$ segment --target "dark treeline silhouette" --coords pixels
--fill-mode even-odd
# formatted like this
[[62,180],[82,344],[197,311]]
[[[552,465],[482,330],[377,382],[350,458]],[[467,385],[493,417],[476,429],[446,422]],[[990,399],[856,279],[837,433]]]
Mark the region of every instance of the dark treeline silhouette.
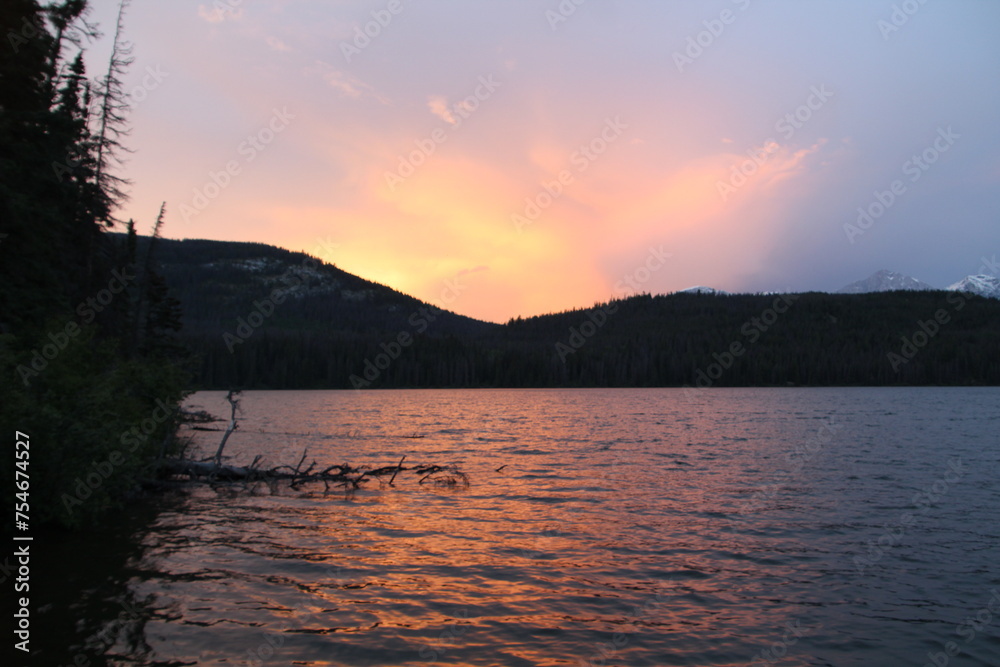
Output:
[[[156,267],[153,241],[140,254],[133,225],[114,218],[127,184],[113,173],[123,157],[127,100],[122,90],[122,76],[129,62],[128,45],[122,38],[122,18],[127,2],[122,2],[108,68],[98,80],[86,77],[82,48],[96,33],[85,20],[86,2],[73,0],[41,6],[33,0],[6,0],[0,4],[0,259],[0,370],[0,419],[13,451],[15,431],[27,436],[16,467],[5,465],[0,473],[4,488],[12,489],[18,472],[18,507],[30,508],[32,526],[46,521],[78,526],[119,504],[133,492],[153,459],[163,453],[173,431],[174,410],[188,383],[176,337],[180,324],[180,308]],[[151,234],[156,237],[164,220],[162,209]],[[113,229],[128,230],[122,234],[108,234]]]
[[[185,306],[184,342],[200,357],[197,379],[201,388],[303,388],[727,386],[965,384],[1000,384],[1000,301],[952,292],[905,292],[846,295],[811,293],[796,295],[640,295],[583,310],[515,320],[501,326],[454,315],[301,254],[260,244],[161,240],[163,272]],[[282,303],[266,303],[275,289]],[[475,298],[466,291],[459,299]]]

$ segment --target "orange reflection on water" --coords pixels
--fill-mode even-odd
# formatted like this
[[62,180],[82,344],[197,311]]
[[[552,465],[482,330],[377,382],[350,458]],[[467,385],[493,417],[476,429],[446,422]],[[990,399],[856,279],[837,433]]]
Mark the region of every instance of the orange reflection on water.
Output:
[[[882,573],[859,579],[849,558],[866,515],[850,515],[842,506],[844,470],[860,471],[876,440],[854,449],[850,439],[829,440],[831,411],[822,392],[727,390],[689,393],[682,390],[472,392],[281,392],[246,395],[247,423],[232,443],[234,462],[247,462],[264,450],[273,460],[298,460],[305,445],[320,465],[346,461],[375,468],[406,461],[394,484],[374,478],[354,492],[314,484],[294,489],[281,485],[198,487],[180,511],[165,513],[146,539],[142,573],[129,589],[157,609],[143,629],[156,659],[214,664],[269,646],[276,664],[329,665],[672,665],[746,665],[773,648],[783,664],[807,665],[819,651],[833,665],[857,651],[873,656],[867,626],[898,622],[871,618],[864,596],[880,585],[906,586]],[[893,449],[876,488],[888,508],[926,472]],[[455,465],[469,476],[469,487],[420,484],[414,465]],[[908,598],[891,595],[876,600],[904,618],[911,590]],[[869,404],[848,394],[841,403],[865,415]],[[923,413],[896,405],[900,424]],[[801,465],[789,465],[800,450],[813,452]],[[947,433],[948,419],[921,425]],[[921,564],[918,552],[913,566],[947,568],[947,563]],[[906,642],[896,642],[893,655],[905,655]],[[912,531],[915,543],[934,532]],[[909,637],[906,624],[889,627]],[[941,507],[945,521],[961,521]],[[966,414],[961,429],[977,422]]]

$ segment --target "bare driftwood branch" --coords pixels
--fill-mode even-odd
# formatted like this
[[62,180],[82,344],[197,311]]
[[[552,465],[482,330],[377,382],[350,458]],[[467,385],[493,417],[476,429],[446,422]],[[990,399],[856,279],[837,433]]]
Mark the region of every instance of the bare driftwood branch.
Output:
[[403,463],[406,459],[406,455],[403,455],[399,462],[396,469],[393,473],[388,485],[392,486],[397,474],[401,468]]
[[292,488],[311,482],[323,482],[327,490],[333,484],[340,484],[352,491],[368,480],[390,476],[388,484],[393,486],[398,474],[409,471],[420,476],[419,485],[428,482],[439,486],[454,487],[469,487],[468,477],[455,466],[423,465],[407,467],[403,465],[407,457],[403,455],[397,464],[372,469],[365,467],[353,467],[346,463],[330,465],[319,470],[315,460],[304,468],[308,455],[308,448],[304,449],[296,466],[281,465],[267,469],[258,466],[264,455],[257,455],[247,467],[223,464],[224,448],[231,434],[238,428],[237,415],[240,410],[239,390],[230,390],[226,396],[231,408],[229,423],[214,456],[198,461],[186,459],[168,459],[160,461],[160,473],[167,477],[186,477],[193,480],[203,478],[214,481],[234,482],[265,481],[273,486],[280,481],[290,482]]
[[236,397],[242,392],[238,391],[230,390],[227,395],[226,399],[231,404],[231,417],[229,423],[214,457],[215,465],[220,466],[224,448],[229,437],[238,427],[236,419],[236,414],[239,409],[239,401]]
[[206,478],[210,480],[236,482],[261,480],[270,482],[289,481],[294,488],[309,482],[324,482],[327,488],[332,484],[340,484],[355,490],[365,481],[373,478],[378,479],[391,474],[390,483],[401,473],[410,472],[420,475],[419,484],[429,482],[439,486],[456,487],[467,487],[469,483],[466,475],[453,466],[424,465],[409,467],[404,466],[402,458],[398,464],[372,469],[341,464],[332,465],[314,472],[317,465],[314,460],[305,470],[300,469],[306,457],[304,455],[295,468],[285,465],[264,469],[256,467],[262,456],[258,455],[248,467],[218,464],[211,460],[199,461],[171,459],[162,462],[161,471],[168,476],[183,476],[192,479]]
[[421,468],[417,470],[418,474],[426,473],[419,481],[418,483],[422,484],[425,480],[435,473],[444,469],[441,466],[433,465]]

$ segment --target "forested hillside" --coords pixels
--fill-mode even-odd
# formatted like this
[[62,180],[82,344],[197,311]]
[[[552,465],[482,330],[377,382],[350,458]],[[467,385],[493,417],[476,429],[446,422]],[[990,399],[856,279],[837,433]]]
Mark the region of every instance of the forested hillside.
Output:
[[[516,320],[500,326],[458,316],[299,254],[259,244],[162,240],[159,252],[163,272],[186,309],[184,341],[200,356],[199,383],[206,388],[533,387],[556,386],[685,386],[963,384],[1000,384],[1000,301],[952,292],[898,292],[852,295],[813,293],[794,295],[713,295],[707,294],[641,295],[584,310]],[[276,289],[283,303],[264,303]]]
[[[156,242],[156,262],[169,283],[172,293],[182,304],[186,332],[235,331],[239,318],[247,318],[276,291],[285,298],[265,320],[268,329],[326,332],[338,330],[369,334],[406,327],[410,313],[428,304],[387,287],[355,276],[305,254],[263,244],[198,240],[160,240]],[[488,330],[494,326],[443,310],[435,328],[462,335]],[[147,246],[149,238],[139,239],[140,251]]]

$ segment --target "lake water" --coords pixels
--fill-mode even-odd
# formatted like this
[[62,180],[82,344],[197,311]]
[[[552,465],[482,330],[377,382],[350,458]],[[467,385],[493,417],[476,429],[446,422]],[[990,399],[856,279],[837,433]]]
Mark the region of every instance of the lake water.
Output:
[[[104,535],[66,538],[64,547],[89,566],[66,576],[73,602],[53,605],[37,622],[73,628],[40,664],[70,664],[74,655],[104,655],[110,664],[421,665],[1000,665],[1000,390],[995,388],[682,389],[251,392],[243,396],[241,426],[226,446],[233,463],[248,463],[260,453],[269,465],[296,464],[307,448],[309,461],[381,467],[398,462],[455,464],[469,476],[469,488],[421,484],[412,470],[401,473],[392,486],[374,479],[352,494],[319,484],[292,490],[286,486],[201,485],[136,509],[131,520]],[[189,405],[228,415],[223,393],[207,392],[192,396]],[[197,433],[205,457],[213,452],[221,433]]]

